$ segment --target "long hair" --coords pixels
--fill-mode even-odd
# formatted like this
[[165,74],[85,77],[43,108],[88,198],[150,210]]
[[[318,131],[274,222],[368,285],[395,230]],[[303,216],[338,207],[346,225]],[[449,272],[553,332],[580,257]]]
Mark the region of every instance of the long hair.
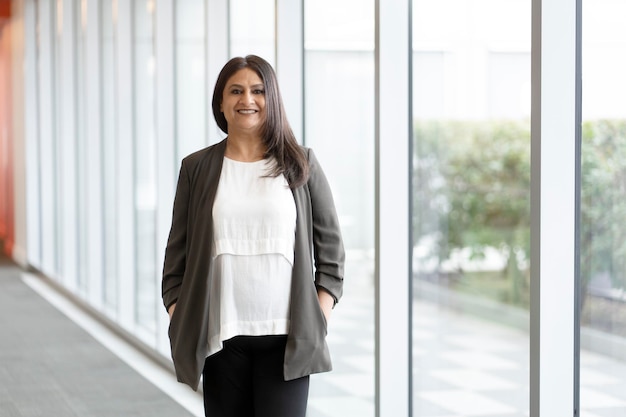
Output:
[[262,139],[266,147],[265,158],[274,157],[276,164],[269,173],[270,177],[284,174],[292,189],[305,183],[308,179],[308,164],[306,156],[297,141],[287,119],[275,72],[270,64],[262,58],[254,55],[249,55],[245,57],[235,57],[228,61],[220,72],[215,85],[212,102],[213,114],[217,124],[221,130],[228,134],[228,123],[220,109],[223,98],[223,93],[229,79],[238,71],[245,68],[253,70],[263,82],[265,94],[265,107],[266,119],[262,131]]

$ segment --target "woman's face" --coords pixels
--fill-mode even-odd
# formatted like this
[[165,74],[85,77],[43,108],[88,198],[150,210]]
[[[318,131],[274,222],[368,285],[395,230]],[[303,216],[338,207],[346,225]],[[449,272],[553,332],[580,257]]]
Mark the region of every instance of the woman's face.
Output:
[[260,135],[265,121],[265,89],[262,81],[255,71],[248,68],[243,68],[235,73],[229,78],[223,91],[221,109],[228,124],[228,134],[230,135],[239,133]]

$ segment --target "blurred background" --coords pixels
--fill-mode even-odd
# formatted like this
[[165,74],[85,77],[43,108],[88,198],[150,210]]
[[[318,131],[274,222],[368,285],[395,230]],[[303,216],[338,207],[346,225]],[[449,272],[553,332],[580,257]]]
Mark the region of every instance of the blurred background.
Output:
[[[358,410],[361,416],[375,415],[375,235],[376,5],[374,0],[304,0],[292,3],[272,0],[0,0],[0,235],[6,253],[22,266],[40,271],[163,358],[168,358],[167,317],[160,301],[160,276],[178,168],[183,157],[224,137],[213,121],[210,105],[216,74],[229,57],[256,53],[275,65],[290,119],[301,143],[314,148],[332,186],[348,254],[345,300],[336,308],[336,327],[329,336],[338,369],[312,385],[311,416],[345,416],[346,410]],[[411,4],[411,79],[409,100],[383,112],[411,112],[411,204],[413,317],[412,322],[412,411],[419,416],[528,416],[530,252],[531,0],[413,0]],[[580,255],[580,321],[583,356],[581,376],[583,417],[626,415],[626,404],[617,392],[626,385],[626,106],[626,29],[622,23],[626,2],[615,0],[583,1],[582,71],[583,75]],[[598,367],[613,370],[598,388]],[[453,399],[466,399],[474,406],[454,408]]]

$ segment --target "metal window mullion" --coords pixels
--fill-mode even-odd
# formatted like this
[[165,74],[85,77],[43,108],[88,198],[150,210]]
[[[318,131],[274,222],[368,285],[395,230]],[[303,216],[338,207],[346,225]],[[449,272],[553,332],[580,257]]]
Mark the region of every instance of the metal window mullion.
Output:
[[577,345],[576,301],[577,287],[577,183],[580,153],[579,144],[580,130],[576,127],[579,122],[580,94],[578,78],[579,70],[579,25],[577,0],[533,0],[532,35],[531,192],[531,296],[530,331],[530,415],[534,417],[578,416]]
[[409,256],[410,240],[409,185],[410,169],[409,164],[410,92],[410,0],[376,0],[375,63],[375,208],[376,212],[375,239],[376,255],[375,274],[376,304],[375,319],[376,323],[375,358],[376,377],[375,386],[376,416],[411,416],[410,397],[411,364],[410,331],[410,279]]

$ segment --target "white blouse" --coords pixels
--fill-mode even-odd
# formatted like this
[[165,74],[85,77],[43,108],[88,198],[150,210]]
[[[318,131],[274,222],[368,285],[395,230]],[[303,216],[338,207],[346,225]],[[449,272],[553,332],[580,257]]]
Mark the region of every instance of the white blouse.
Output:
[[209,356],[221,350],[224,341],[238,335],[250,335],[254,336],[287,334],[289,330],[289,312],[292,270],[294,256],[296,209],[292,193],[284,176],[265,177],[271,166],[271,159],[252,162],[240,162],[225,157],[213,208],[214,238],[212,271],[213,277],[210,290],[209,333]]

